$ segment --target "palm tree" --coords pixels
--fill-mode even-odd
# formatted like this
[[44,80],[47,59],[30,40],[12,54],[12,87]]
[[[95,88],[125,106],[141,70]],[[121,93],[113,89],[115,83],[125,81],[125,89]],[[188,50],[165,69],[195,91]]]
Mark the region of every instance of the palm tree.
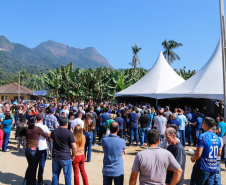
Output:
[[136,43],[132,48],[133,53],[134,55],[133,56],[132,63],[129,64],[133,66],[131,67],[134,67],[134,71],[136,71],[137,61],[138,61],[140,65],[140,61],[138,55],[137,56],[138,52],[143,48],[138,48]]
[[170,65],[172,64],[174,60],[180,60],[180,57],[172,50],[178,48],[179,46],[183,46],[182,43],[178,43],[173,40],[169,40],[169,41],[168,43],[165,39],[164,43],[163,41],[162,44],[165,50],[163,53],[169,64]]

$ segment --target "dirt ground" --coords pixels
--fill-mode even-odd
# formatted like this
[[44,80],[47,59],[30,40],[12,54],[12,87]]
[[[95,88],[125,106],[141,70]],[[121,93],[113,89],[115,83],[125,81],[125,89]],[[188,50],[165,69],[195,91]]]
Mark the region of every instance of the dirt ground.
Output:
[[[12,137],[14,137],[14,130],[11,134],[9,146],[7,147],[12,151],[8,152],[0,152],[0,184],[14,185],[18,185],[22,184],[25,173],[27,166],[27,162],[23,151],[17,152],[16,149],[16,140]],[[96,146],[92,147],[92,151],[91,162],[85,164],[85,167],[90,185],[102,185],[102,177],[103,155],[102,146]],[[131,147],[127,147],[127,155],[123,156],[124,165],[125,171],[125,177],[124,184],[127,185],[129,184],[129,179],[133,163],[136,153],[144,149],[144,147],[129,146]],[[191,153],[190,155],[187,149],[196,149],[193,147],[185,147],[187,155],[184,184],[189,184],[193,165],[190,160]],[[44,174],[44,182],[50,185],[52,177],[52,161],[47,159]],[[221,163],[222,170],[221,175],[222,181],[221,179],[222,185],[226,185],[226,171],[224,163]],[[63,173],[61,171],[60,180],[61,185],[65,184],[64,179]],[[82,184],[81,175],[80,177],[80,184]],[[73,177],[72,180],[73,183]]]

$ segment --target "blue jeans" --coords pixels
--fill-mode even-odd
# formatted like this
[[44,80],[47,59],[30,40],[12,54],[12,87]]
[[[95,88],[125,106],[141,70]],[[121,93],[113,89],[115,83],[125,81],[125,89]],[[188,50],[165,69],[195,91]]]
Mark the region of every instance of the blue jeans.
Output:
[[28,164],[27,170],[26,171],[24,180],[23,185],[32,185],[36,184],[36,174],[38,162],[38,149],[36,148],[26,148],[25,150],[25,154]]
[[214,180],[216,172],[207,172],[200,169],[194,166],[193,169],[191,177],[191,180],[190,185],[212,185],[214,184]]
[[[86,157],[86,153],[87,155],[87,162],[90,162],[91,160],[91,152],[93,137],[93,132],[91,131],[89,132],[84,132],[85,138],[86,136],[85,151],[85,159]],[[88,149],[88,153],[87,151]]]
[[70,159],[65,160],[61,159],[54,159],[53,157],[52,162],[52,171],[53,175],[52,180],[52,185],[58,185],[59,183],[59,177],[62,167],[63,169],[65,180],[65,185],[71,185],[72,171],[72,160]]
[[100,124],[98,120],[96,123],[96,129],[98,138],[99,136],[99,130]]
[[202,133],[202,129],[196,129],[196,134],[197,140],[199,137]]
[[221,185],[221,168],[219,160],[217,163],[217,172],[214,179],[214,185]]
[[47,150],[38,150],[38,159],[39,163],[38,178],[38,183],[42,183],[43,181],[43,174],[46,161],[47,155]]
[[15,118],[15,121],[13,127],[14,125],[14,128],[18,126],[19,122],[19,115],[17,115],[13,118]]
[[[53,145],[53,141],[51,141],[48,137],[47,142],[47,158],[52,157],[52,151]],[[49,155],[49,153],[50,153],[50,154]]]
[[192,143],[192,126],[188,125],[190,126],[187,126],[187,135],[188,141],[188,145],[191,145]]
[[123,185],[124,181],[124,174],[121,175],[116,177],[108,176],[103,175],[103,185],[112,185],[112,181],[114,178],[114,184],[117,185]]
[[179,138],[182,145],[185,146],[185,130],[178,130],[179,134],[180,134],[180,138]]
[[136,144],[138,147],[138,127],[131,127],[130,130],[130,138],[129,145],[131,145],[134,134],[135,136]]
[[5,151],[7,150],[7,147],[10,135],[11,132],[4,132],[3,141],[3,143],[2,150]]
[[151,128],[149,127],[145,128],[140,128],[140,142],[142,146],[144,142],[147,142],[147,137],[148,133]]
[[127,132],[128,131],[124,130],[123,131],[125,138],[126,140],[127,138]]

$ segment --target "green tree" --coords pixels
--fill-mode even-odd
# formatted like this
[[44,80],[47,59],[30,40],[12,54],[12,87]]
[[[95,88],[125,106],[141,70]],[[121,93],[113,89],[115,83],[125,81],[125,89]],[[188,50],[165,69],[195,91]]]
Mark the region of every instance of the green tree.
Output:
[[25,82],[25,86],[32,90],[42,90],[44,89],[44,85],[42,80],[41,79],[38,75],[32,75],[27,82],[26,80]]
[[138,61],[140,65],[140,59],[139,61],[138,52],[143,48],[138,48],[137,44],[136,44],[133,46],[132,47],[133,54],[132,63],[129,64],[133,67],[134,67],[134,71],[136,71],[137,65],[137,61]]
[[[67,66],[63,66],[54,70],[47,70],[47,74],[42,73],[40,78],[46,86],[45,88],[48,89],[48,94],[53,93],[57,100],[60,98],[67,98],[71,100],[79,100],[87,98],[93,98],[93,100],[103,99],[108,100],[114,100],[114,94],[119,91],[124,89],[136,82],[146,74],[147,70],[137,68],[135,72],[133,68],[124,70],[115,70],[111,68],[102,67],[95,69],[89,68],[85,70],[84,69],[76,68],[73,72],[73,66],[71,62]],[[41,87],[37,87],[34,83],[33,85],[28,83],[29,87],[33,89],[38,89]]]
[[29,73],[28,73],[26,69],[23,69],[20,73],[20,79],[22,86],[24,85],[25,81],[27,81],[32,75]]
[[193,76],[196,72],[196,70],[190,70],[186,71],[186,67],[182,68],[184,69],[179,69],[179,71],[176,69],[174,69],[177,73],[179,75],[183,78],[185,79],[183,80],[186,80]]
[[41,73],[41,79],[46,86],[51,90],[54,90],[56,100],[58,101],[59,99],[59,89],[61,88],[62,84],[62,77],[61,70],[58,68],[54,69],[56,70],[52,70],[48,69],[47,72],[47,74]]
[[63,87],[65,87],[66,92],[68,101],[70,98],[70,92],[69,94],[71,83],[71,79],[73,75],[73,63],[71,62],[66,66],[61,65],[62,83],[63,81],[62,86]]
[[166,40],[162,42],[162,44],[165,50],[163,53],[163,54],[167,60],[170,66],[172,64],[174,60],[180,60],[180,57],[172,50],[184,45],[181,44],[183,43],[178,43],[173,40],[169,40],[169,42],[167,42]]

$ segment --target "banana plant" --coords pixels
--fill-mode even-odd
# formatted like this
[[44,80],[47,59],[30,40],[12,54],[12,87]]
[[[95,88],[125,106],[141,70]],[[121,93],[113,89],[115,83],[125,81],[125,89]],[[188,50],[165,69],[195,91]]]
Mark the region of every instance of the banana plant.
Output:
[[41,79],[46,86],[50,89],[54,90],[56,99],[58,101],[59,99],[59,95],[58,97],[59,91],[60,87],[61,89],[62,83],[62,77],[61,70],[58,68],[57,68],[54,70],[47,69],[47,74],[41,73]]

